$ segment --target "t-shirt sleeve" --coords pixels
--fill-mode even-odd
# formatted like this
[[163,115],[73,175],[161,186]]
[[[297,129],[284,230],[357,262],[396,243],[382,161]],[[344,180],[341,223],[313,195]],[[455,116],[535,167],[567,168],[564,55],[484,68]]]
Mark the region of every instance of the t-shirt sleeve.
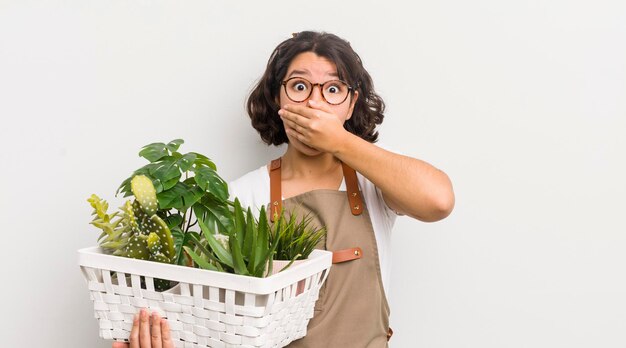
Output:
[[366,178],[359,173],[358,176],[365,202],[372,218],[374,224],[380,223],[384,229],[390,231],[393,226],[398,215],[387,205],[383,198],[382,191]]
[[261,208],[269,202],[269,176],[267,173],[267,168],[263,166],[256,170],[252,171],[229,183],[228,182],[229,190],[230,200],[234,201],[237,197],[244,209],[251,208],[253,213],[257,219]]

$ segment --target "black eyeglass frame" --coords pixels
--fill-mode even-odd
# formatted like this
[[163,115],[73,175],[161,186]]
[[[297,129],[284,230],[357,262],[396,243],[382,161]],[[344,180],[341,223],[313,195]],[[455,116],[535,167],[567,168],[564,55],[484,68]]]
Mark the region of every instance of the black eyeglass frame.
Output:
[[[328,104],[333,105],[339,105],[343,103],[347,100],[349,95],[353,94],[354,88],[345,81],[337,79],[338,80],[330,80],[323,83],[314,83],[304,78],[295,76],[281,82],[282,87],[283,86],[286,95],[291,101],[296,102],[302,102],[310,98],[313,92],[314,87],[319,86],[322,97]],[[327,100],[324,94],[324,85],[332,82],[340,82],[346,85],[348,89],[348,92],[345,97],[341,102],[337,103],[332,103]],[[294,79],[298,79],[306,81],[312,86],[307,97],[300,101],[292,99],[287,91],[287,87],[286,86],[289,81]]]

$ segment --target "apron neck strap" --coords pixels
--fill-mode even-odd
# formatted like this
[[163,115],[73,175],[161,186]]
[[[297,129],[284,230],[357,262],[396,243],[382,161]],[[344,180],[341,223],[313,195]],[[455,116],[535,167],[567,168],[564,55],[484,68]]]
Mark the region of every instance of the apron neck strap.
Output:
[[359,190],[357,176],[355,170],[346,164],[342,162],[343,172],[346,184],[346,191],[348,198],[349,205],[353,215],[357,216],[361,214],[363,207],[361,194]]
[[[281,158],[276,159],[271,161],[270,166],[270,219],[273,223],[276,216],[279,216],[282,210],[281,169]],[[361,214],[363,209],[362,197],[358,185],[356,171],[346,164],[342,162],[342,167],[346,185],[346,192],[348,197],[348,201],[352,214],[356,216]]]
[[275,221],[275,217],[279,216],[282,210],[282,202],[281,179],[281,157],[271,161],[270,168],[270,221],[273,222]]

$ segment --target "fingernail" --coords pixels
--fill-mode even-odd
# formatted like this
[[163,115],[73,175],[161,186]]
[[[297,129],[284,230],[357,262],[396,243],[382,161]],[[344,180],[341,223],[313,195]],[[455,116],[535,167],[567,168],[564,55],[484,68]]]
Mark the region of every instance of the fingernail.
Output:
[[284,104],[283,109],[288,110],[289,109],[289,105],[285,105]]
[[281,117],[284,112],[282,109],[278,111],[278,113]]
[[311,105],[315,105],[317,103],[315,101],[311,100],[309,100],[309,104]]

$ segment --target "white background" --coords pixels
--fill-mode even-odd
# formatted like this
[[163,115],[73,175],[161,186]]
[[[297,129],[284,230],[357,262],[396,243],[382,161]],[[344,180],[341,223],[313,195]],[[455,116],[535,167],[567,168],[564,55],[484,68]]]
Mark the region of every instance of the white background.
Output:
[[395,150],[427,161],[447,172],[455,184],[456,209],[447,220],[431,225],[400,217],[395,228],[391,301],[394,347],[456,348],[463,347],[626,347],[626,207],[623,198],[626,193],[626,4],[622,1],[548,1],[448,0],[381,4],[367,1],[93,1],[0,1],[0,140],[1,288],[0,347],[110,347],[99,337],[86,286],[78,269],[76,249],[94,245],[98,233],[89,223],[91,210],[85,199],[93,192],[109,200],[114,208],[123,201],[113,195],[120,182],[146,161],[136,155],[143,144],[185,138],[181,151],[200,151],[215,160],[222,176],[229,181],[278,155],[283,149],[266,148],[250,126],[243,107],[245,98],[262,73],[272,48],[295,32],[308,29],[331,31],[347,39],[360,55],[388,106],[380,141]]

